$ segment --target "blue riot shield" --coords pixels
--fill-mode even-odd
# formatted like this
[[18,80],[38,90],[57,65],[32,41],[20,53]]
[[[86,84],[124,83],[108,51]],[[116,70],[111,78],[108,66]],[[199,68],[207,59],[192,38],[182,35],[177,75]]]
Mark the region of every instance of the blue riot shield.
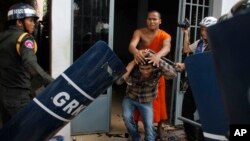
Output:
[[226,106],[227,111],[229,114],[230,124],[241,124],[250,126],[250,64],[250,41],[250,13],[238,16],[217,24],[208,29],[209,36],[209,40],[211,47],[216,68],[216,72],[218,76],[222,96]]
[[201,124],[202,124],[203,134],[207,141],[223,140],[227,140],[225,136],[229,130],[229,125],[228,116],[225,110],[224,104],[221,96],[217,79],[215,74],[215,70],[214,65],[212,59],[211,52],[196,54],[186,58],[185,63],[187,74],[194,98],[200,118]]
[[[72,119],[78,115],[82,111],[111,85],[115,81],[125,72],[125,67],[121,61],[112,51],[104,41],[98,41],[85,53],[77,60],[57,78],[50,84],[46,88],[39,96],[35,98],[22,110],[13,117],[0,131],[0,141],[43,141],[47,140],[57,133],[62,128]],[[101,110],[101,106],[98,110]]]

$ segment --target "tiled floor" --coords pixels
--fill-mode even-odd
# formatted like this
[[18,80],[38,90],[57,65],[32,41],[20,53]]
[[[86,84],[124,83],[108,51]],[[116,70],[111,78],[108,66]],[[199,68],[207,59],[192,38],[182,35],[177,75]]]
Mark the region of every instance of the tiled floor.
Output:
[[[123,96],[115,94],[113,94],[112,107],[111,126],[111,130],[109,133],[97,134],[81,135],[77,136],[73,136],[72,139],[75,138],[75,141],[128,141],[129,139],[125,137],[125,133],[127,133],[124,123],[122,119],[121,110],[121,103]],[[185,141],[185,135],[182,129],[178,129],[168,126],[170,125],[164,124],[163,127],[164,131],[163,138],[164,141],[169,141],[167,140],[175,141],[175,137],[176,139],[176,141]],[[141,123],[139,125],[139,130],[143,133],[143,127]]]

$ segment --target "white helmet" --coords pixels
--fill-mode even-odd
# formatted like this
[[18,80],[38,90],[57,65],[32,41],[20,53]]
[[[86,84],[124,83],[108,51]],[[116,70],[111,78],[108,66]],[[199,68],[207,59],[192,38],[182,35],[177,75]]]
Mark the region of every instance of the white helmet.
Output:
[[213,17],[206,17],[203,19],[202,20],[199,24],[201,26],[208,27],[217,23],[217,18]]

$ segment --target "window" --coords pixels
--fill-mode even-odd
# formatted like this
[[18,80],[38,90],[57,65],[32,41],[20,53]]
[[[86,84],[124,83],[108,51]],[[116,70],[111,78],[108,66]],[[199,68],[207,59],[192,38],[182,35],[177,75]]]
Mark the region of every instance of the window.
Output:
[[199,26],[199,22],[205,17],[210,15],[211,13],[212,0],[186,0],[185,18],[186,18],[190,21],[191,25],[190,29],[190,41],[191,43],[195,41],[200,38]]
[[106,41],[108,44],[109,23],[109,0],[74,0],[74,24],[73,31],[74,29],[73,46],[73,59],[74,61],[90,48],[89,47],[95,42],[95,41],[100,40]]

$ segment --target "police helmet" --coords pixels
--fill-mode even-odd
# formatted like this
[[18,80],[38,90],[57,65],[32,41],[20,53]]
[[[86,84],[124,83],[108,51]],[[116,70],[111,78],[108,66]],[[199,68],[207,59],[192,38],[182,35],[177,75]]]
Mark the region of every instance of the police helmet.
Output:
[[29,17],[35,17],[33,18],[38,19],[38,15],[37,17],[35,9],[31,6],[31,5],[23,3],[17,3],[19,4],[15,4],[10,7],[8,13],[8,21],[13,20],[21,19]]
[[204,20],[203,18],[199,24],[201,26],[208,27],[217,23],[217,18],[213,17],[209,16],[211,17],[205,17]]

